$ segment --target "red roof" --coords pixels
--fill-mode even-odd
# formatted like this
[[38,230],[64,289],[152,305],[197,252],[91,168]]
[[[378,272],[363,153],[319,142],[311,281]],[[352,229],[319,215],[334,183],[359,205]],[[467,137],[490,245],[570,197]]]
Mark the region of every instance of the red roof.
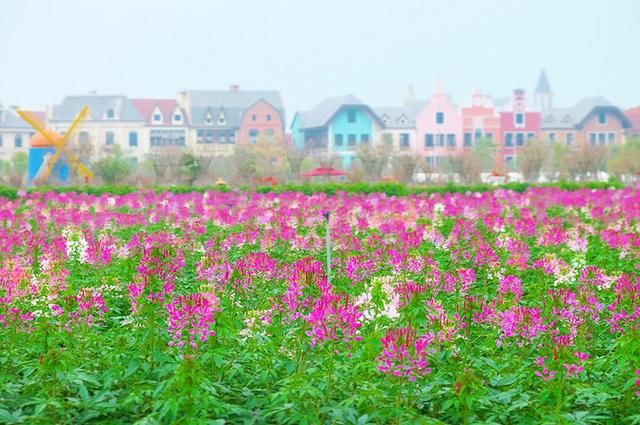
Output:
[[[186,125],[186,114],[181,110],[183,119],[182,123],[173,124],[173,115],[178,105],[176,99],[131,99],[131,102],[138,111],[145,121],[146,125],[161,126],[182,126]],[[163,119],[162,123],[152,123],[152,116],[157,106],[161,113]]]
[[636,134],[636,135],[640,134],[640,107],[636,107],[625,111],[625,114],[631,122],[631,128],[628,130],[630,134]]

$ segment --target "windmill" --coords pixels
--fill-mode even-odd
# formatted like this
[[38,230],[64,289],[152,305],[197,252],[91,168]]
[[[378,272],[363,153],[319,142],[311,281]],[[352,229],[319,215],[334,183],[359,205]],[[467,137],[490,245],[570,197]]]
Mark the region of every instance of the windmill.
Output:
[[44,182],[48,181],[54,167],[63,154],[65,163],[80,177],[87,183],[93,178],[93,174],[69,148],[68,143],[73,136],[79,125],[89,114],[89,110],[88,106],[84,106],[76,116],[68,130],[62,134],[50,129],[45,129],[45,126],[37,116],[31,112],[18,109],[17,113],[39,133],[39,139],[45,142],[36,147],[32,142],[29,157],[29,176],[30,180]]

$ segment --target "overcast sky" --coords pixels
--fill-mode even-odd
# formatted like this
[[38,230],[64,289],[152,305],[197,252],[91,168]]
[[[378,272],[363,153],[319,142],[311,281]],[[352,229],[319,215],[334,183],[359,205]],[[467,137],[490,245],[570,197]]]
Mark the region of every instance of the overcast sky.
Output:
[[411,82],[418,98],[428,98],[439,78],[458,104],[466,103],[473,88],[479,88],[497,97],[508,95],[513,88],[521,87],[531,94],[541,68],[546,68],[558,106],[569,106],[584,96],[601,95],[624,107],[640,105],[640,0],[377,0],[24,0],[0,0],[0,104],[39,108],[48,103],[59,103],[66,94],[82,94],[94,90],[102,94],[125,94],[131,97],[173,97],[182,89],[225,89],[231,84],[239,84],[242,89],[280,89],[290,118],[297,109],[307,110],[326,97],[351,93],[373,106],[400,105]]

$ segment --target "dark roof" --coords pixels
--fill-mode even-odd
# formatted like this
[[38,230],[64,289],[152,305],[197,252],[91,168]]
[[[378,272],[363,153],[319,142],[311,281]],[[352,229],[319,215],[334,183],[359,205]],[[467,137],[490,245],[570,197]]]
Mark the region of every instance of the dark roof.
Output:
[[541,129],[568,129],[582,126],[588,117],[593,113],[604,111],[612,112],[620,117],[624,128],[629,128],[632,124],[620,109],[612,104],[606,99],[602,97],[591,97],[580,100],[573,108],[552,108],[543,112]]
[[552,94],[552,91],[545,71],[543,70],[542,70],[539,77],[536,87],[535,92],[535,94],[540,94],[547,95]]
[[14,109],[9,109],[5,108],[0,105],[0,128],[7,129],[32,129],[32,127],[18,115]]
[[[232,128],[236,128],[240,126],[243,115],[247,109],[260,101],[264,101],[273,107],[279,114],[284,123],[284,109],[281,97],[278,91],[214,90],[196,90],[194,91],[187,91],[184,93],[187,100],[187,107],[190,108],[189,114],[192,125],[198,127],[205,126],[205,118],[210,111],[214,121],[213,125],[217,127]],[[225,118],[225,124],[218,127],[218,119],[221,111],[223,111]]]
[[[71,96],[65,97],[62,103],[54,106],[52,113],[51,121],[56,122],[60,122],[73,121],[83,106],[87,105],[91,111],[87,121],[144,121],[142,116],[128,98],[122,95],[85,95],[81,96]],[[107,112],[110,108],[114,113],[114,118],[107,118]]]
[[304,129],[317,128],[326,126],[329,122],[342,108],[355,106],[366,110],[378,124],[382,125],[379,118],[373,110],[367,105],[362,102],[356,97],[351,94],[329,98],[324,100],[311,110],[297,113],[297,118],[299,122],[299,129]]
[[392,128],[401,129],[416,128],[416,118],[419,113],[429,102],[417,102],[415,106],[410,108],[404,107],[374,107],[373,109],[385,128],[394,129]]

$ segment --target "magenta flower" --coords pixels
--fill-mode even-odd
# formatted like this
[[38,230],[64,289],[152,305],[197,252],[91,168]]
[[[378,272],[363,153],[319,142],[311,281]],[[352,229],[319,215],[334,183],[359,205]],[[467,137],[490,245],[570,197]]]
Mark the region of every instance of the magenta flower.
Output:
[[190,347],[196,350],[198,347],[198,343],[205,343],[209,337],[215,335],[215,331],[211,328],[215,322],[214,315],[217,309],[219,299],[212,293],[196,293],[188,295],[176,297],[166,305],[168,329],[171,339],[168,346],[181,348],[188,342]]
[[378,365],[378,370],[387,374],[413,381],[419,377],[428,374],[431,370],[427,359],[429,343],[433,340],[433,336],[429,335],[424,335],[417,337],[416,331],[410,327],[394,329],[389,330],[381,340],[383,348],[381,354],[377,357]]
[[358,306],[351,303],[348,296],[329,294],[323,294],[320,298],[315,300],[313,304],[310,312],[305,318],[311,325],[311,330],[307,331],[307,335],[312,339],[311,345],[313,348],[316,344],[329,340],[341,340],[346,343],[347,349],[350,348],[349,341],[358,341],[362,338],[358,335],[358,330],[363,324],[359,321],[363,314],[358,311]]
[[584,367],[576,364],[566,364],[567,363],[563,364],[563,366],[566,370],[568,378],[569,377],[575,377],[581,372],[584,370]]

